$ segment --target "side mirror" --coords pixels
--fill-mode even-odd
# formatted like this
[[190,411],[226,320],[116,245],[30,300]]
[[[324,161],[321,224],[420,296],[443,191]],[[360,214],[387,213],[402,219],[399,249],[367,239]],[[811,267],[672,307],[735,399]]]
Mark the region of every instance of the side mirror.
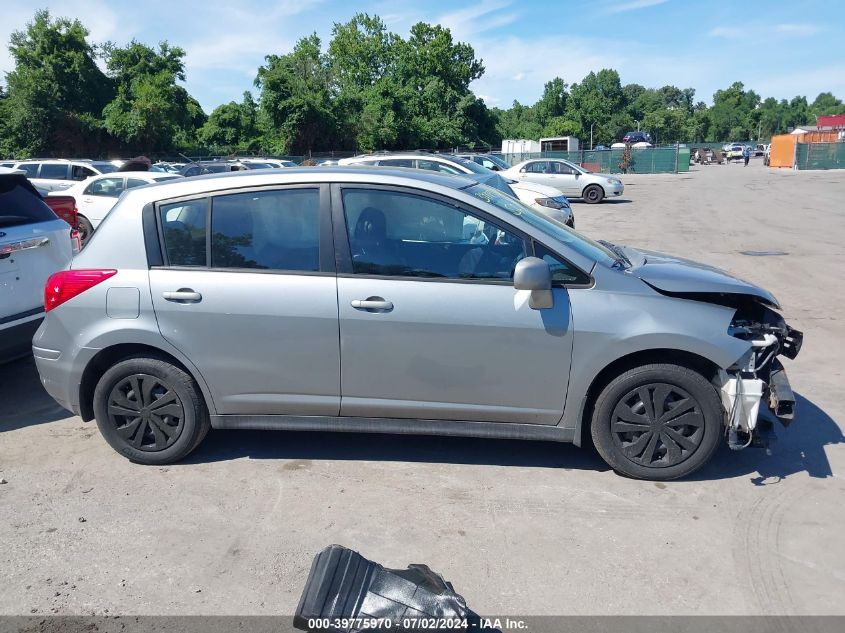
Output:
[[552,280],[550,266],[541,259],[534,257],[528,257],[519,261],[516,265],[514,273],[514,288],[518,290],[530,290],[529,307],[532,309],[547,309],[553,307],[553,297],[551,287]]

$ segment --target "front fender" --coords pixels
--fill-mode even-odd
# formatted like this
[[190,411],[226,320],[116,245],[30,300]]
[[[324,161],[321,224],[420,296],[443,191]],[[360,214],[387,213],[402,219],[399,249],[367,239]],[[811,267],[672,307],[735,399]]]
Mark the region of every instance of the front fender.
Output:
[[571,375],[563,414],[559,426],[576,430],[576,444],[580,435],[580,429],[590,387],[601,372],[615,361],[636,353],[660,350],[681,351],[706,359],[721,368],[727,368],[750,349],[750,343],[728,335],[728,327],[735,313],[734,309],[718,305],[659,295],[632,294],[602,291],[594,289],[570,291],[573,318],[574,336]]

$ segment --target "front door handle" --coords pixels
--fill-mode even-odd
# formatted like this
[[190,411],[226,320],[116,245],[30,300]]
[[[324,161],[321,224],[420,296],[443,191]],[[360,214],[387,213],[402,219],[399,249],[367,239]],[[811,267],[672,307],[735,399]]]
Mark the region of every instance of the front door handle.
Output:
[[386,312],[391,311],[394,307],[393,303],[380,297],[373,296],[363,300],[357,299],[351,301],[351,306],[356,309],[368,311],[382,311]]
[[200,293],[188,288],[183,288],[176,291],[165,291],[161,294],[165,300],[176,302],[188,302],[193,303],[201,301],[202,297]]

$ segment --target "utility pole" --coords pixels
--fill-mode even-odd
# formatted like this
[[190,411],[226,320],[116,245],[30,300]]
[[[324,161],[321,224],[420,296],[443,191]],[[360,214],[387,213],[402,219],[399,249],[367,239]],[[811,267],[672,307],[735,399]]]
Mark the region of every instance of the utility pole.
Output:
[[592,122],[590,128],[590,150],[593,150],[593,127],[595,124],[595,122]]
[[635,122],[637,126],[637,131],[640,131],[640,122],[639,120],[635,120]]

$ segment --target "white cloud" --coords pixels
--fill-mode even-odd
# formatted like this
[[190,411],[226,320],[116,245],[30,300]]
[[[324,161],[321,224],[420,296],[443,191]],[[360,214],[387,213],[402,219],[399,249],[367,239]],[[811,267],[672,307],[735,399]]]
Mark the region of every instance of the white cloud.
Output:
[[809,36],[815,34],[820,30],[818,26],[812,24],[800,23],[785,23],[776,25],[775,29],[779,32],[788,34],[792,34],[800,36]]
[[512,12],[506,13],[499,12],[511,4],[510,0],[481,0],[475,4],[459,10],[444,14],[434,19],[433,22],[449,28],[454,38],[462,40],[470,39],[479,34],[512,23],[518,15]]
[[669,0],[631,0],[631,1],[613,5],[606,8],[605,13],[618,13],[648,8],[666,3]]

